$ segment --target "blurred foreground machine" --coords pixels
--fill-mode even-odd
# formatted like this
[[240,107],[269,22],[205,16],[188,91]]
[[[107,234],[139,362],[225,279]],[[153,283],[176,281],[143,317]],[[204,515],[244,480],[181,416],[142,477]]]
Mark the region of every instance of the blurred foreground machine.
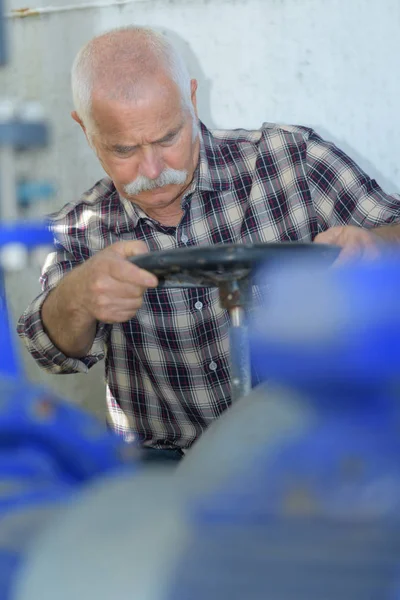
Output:
[[254,366],[270,380],[240,400],[207,430],[176,470],[144,471],[98,480],[84,487],[74,500],[32,544],[18,580],[14,598],[18,600],[76,600],[87,597],[105,600],[114,597],[147,600],[262,600],[270,598],[276,600],[378,600],[399,598],[400,556],[400,476],[399,455],[398,366],[400,359],[400,263],[394,262],[327,271],[309,261],[268,271],[268,287],[261,312],[255,315],[251,334]]

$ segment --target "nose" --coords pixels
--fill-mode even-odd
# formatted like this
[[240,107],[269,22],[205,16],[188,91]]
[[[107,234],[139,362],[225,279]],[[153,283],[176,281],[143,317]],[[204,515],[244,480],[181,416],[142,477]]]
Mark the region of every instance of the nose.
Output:
[[156,179],[162,172],[164,168],[164,164],[162,158],[154,147],[148,146],[143,149],[139,170],[140,174],[145,176],[150,179]]

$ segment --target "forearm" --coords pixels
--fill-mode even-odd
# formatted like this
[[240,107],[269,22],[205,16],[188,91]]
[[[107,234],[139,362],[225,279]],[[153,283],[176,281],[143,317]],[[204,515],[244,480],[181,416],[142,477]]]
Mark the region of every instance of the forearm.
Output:
[[95,339],[97,323],[95,319],[89,315],[80,302],[79,285],[77,281],[76,273],[72,270],[48,296],[43,305],[41,315],[43,326],[48,336],[56,347],[64,354],[69,357],[76,358],[84,357],[89,351]]

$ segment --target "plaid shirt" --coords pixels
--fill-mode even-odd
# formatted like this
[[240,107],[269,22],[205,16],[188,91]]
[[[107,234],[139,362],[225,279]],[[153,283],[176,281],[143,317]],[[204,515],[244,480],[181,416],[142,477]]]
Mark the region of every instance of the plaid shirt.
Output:
[[40,365],[52,373],[83,373],[105,356],[108,407],[115,430],[129,439],[135,438],[145,445],[161,448],[188,448],[201,433],[230,403],[228,359],[228,313],[220,308],[217,291],[206,289],[158,289],[146,291],[143,305],[134,318],[127,322],[113,325],[99,323],[95,340],[89,354],[82,359],[68,358],[54,346],[43,329],[40,313],[45,298],[67,272],[107,246],[120,240],[144,240],[151,252],[187,246],[205,246],[218,243],[312,241],[319,232],[336,225],[355,225],[368,228],[400,220],[400,200],[387,195],[342,152],[332,144],[324,141],[310,128],[264,124],[260,130],[209,131],[201,124],[199,163],[191,186],[182,200],[184,214],[178,227],[163,226],[150,218],[131,202],[120,197],[110,179],[102,179],[76,203],[69,203],[50,219],[56,239],[56,249],[47,260],[41,278],[43,292],[28,308],[19,320],[18,331],[30,352]]

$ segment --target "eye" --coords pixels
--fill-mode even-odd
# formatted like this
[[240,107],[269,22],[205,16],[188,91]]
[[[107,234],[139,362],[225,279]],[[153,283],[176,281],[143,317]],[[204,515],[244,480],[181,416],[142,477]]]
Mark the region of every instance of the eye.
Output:
[[131,147],[127,146],[126,147],[122,146],[119,146],[114,148],[113,152],[116,156],[121,157],[126,157],[130,156],[135,153],[136,149],[135,147]]
[[178,137],[180,132],[173,132],[164,138],[160,143],[161,146],[167,146],[171,145],[176,141]]

